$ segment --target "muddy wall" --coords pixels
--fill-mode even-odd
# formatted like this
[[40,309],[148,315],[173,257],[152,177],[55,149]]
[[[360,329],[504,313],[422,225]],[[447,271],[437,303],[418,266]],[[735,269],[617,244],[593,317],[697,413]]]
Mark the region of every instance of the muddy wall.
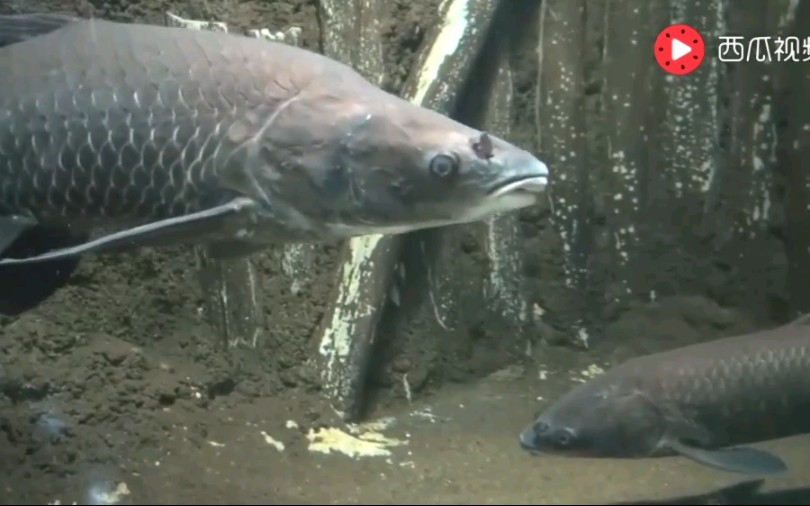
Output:
[[[802,165],[808,154],[810,63],[721,63],[714,57],[719,35],[810,34],[808,2],[719,2],[711,6],[692,0],[649,3],[636,0],[512,0],[501,5],[495,30],[483,50],[453,115],[474,125],[500,124],[512,141],[534,150],[555,171],[547,202],[515,215],[497,227],[481,224],[415,233],[405,238],[396,284],[382,320],[369,383],[384,401],[421,395],[445,383],[479,378],[524,358],[542,342],[590,345],[643,332],[626,321],[661,307],[695,336],[726,332],[745,321],[756,327],[785,319],[810,304],[810,294],[802,276],[810,269],[806,229],[808,176]],[[259,347],[239,352],[222,351],[220,337],[208,321],[194,254],[181,248],[83,259],[65,286],[37,308],[3,322],[4,389],[9,399],[38,401],[61,391],[97,413],[136,409],[123,406],[133,398],[157,409],[182,395],[187,371],[195,371],[204,404],[214,398],[316,392],[321,388],[314,336],[328,306],[340,244],[324,244],[312,248],[304,276],[281,250],[255,256],[264,326]],[[43,10],[162,24],[167,10],[184,17],[228,22],[234,29],[302,27],[302,46],[322,51],[321,28],[316,0],[209,2],[191,0],[99,1],[31,0],[1,3],[5,12]],[[437,22],[437,0],[383,2],[385,89],[401,91],[427,33]],[[698,28],[707,43],[707,59],[699,71],[685,78],[668,78],[653,64],[651,44],[661,27],[681,20]],[[494,280],[493,243],[508,244],[518,260],[506,262],[513,271],[506,280]],[[103,388],[116,402],[83,395],[96,382],[120,376],[128,379]]]

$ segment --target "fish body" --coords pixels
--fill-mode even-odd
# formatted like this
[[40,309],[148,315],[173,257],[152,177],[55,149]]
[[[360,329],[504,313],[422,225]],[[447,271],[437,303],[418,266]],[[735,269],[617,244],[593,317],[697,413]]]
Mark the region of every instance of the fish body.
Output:
[[505,141],[408,102],[371,84],[348,66],[311,51],[289,45],[219,32],[94,20],[57,21],[29,16],[0,16],[0,33],[7,32],[9,43],[0,49],[0,172],[0,254],[26,229],[39,226],[62,227],[82,233],[101,229],[111,232],[78,245],[24,258],[3,258],[0,265],[33,262],[136,247],[183,243],[208,244],[220,256],[247,254],[275,243],[331,240],[378,233],[389,234],[483,219],[497,213],[532,205],[548,184],[548,168],[532,154]]
[[731,472],[761,474],[782,472],[787,468],[777,456],[744,445],[810,432],[810,316],[805,316],[783,326],[744,335],[720,339],[631,359],[567,393],[541,413],[520,435],[521,446],[526,450],[547,454],[588,457],[641,458],[679,454],[705,465]]

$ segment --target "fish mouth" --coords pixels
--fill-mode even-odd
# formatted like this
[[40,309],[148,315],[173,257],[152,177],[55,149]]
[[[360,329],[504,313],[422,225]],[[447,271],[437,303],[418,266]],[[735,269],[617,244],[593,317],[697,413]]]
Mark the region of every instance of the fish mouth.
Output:
[[533,194],[538,195],[544,192],[548,185],[548,175],[533,175],[531,176],[522,176],[514,178],[508,180],[493,190],[491,194],[495,198],[508,194],[518,192]]
[[539,448],[537,442],[537,436],[531,427],[520,433],[519,439],[520,447],[531,454],[535,455],[539,455],[543,453]]

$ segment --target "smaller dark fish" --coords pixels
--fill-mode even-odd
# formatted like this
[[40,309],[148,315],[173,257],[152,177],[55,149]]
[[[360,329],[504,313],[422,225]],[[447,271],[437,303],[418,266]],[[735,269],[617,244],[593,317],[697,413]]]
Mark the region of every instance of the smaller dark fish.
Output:
[[543,412],[520,434],[520,444],[525,450],[547,454],[586,457],[635,458],[680,455],[707,466],[730,472],[761,475],[784,472],[788,468],[780,458],[770,453],[743,445],[810,432],[810,314],[788,324],[768,330],[722,339],[631,359],[569,392]]

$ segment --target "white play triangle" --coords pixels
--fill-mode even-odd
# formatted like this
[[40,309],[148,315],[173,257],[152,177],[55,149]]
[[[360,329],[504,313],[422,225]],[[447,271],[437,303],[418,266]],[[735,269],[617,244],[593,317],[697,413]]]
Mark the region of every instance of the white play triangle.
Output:
[[676,61],[688,54],[692,51],[692,48],[676,39],[673,38],[671,48],[672,61]]

